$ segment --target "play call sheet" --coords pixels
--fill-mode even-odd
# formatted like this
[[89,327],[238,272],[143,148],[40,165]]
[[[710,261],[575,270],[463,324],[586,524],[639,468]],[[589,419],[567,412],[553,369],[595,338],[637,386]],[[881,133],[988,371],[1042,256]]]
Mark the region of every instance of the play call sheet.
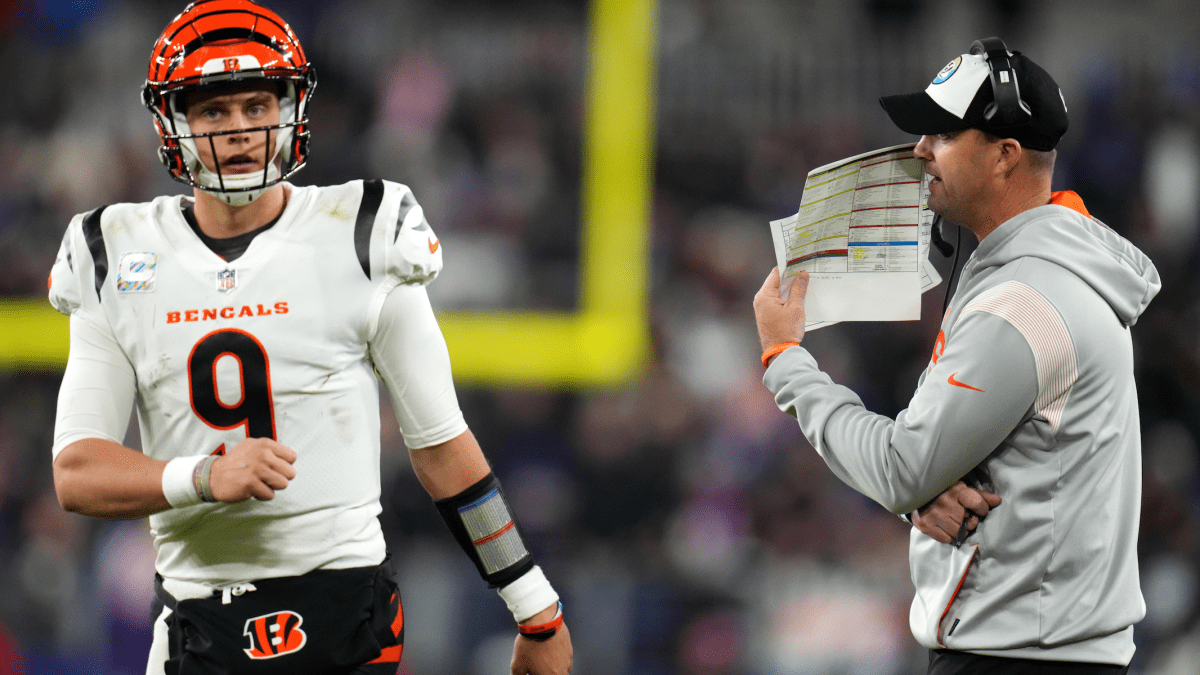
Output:
[[926,207],[928,177],[923,170],[923,161],[912,156],[913,144],[908,144],[870,152],[815,169],[808,174],[798,214],[770,223],[784,289],[795,274],[804,269],[810,272],[811,280],[806,301],[807,330],[846,320],[912,320],[920,317],[920,293],[940,283],[940,278],[926,260],[933,215]]

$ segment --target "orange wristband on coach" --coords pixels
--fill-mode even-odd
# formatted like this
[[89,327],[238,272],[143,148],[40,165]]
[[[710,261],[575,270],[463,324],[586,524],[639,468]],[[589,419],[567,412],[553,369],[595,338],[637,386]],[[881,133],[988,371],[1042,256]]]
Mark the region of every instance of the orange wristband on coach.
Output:
[[764,367],[768,367],[768,360],[772,357],[780,353],[793,346],[799,346],[800,342],[785,342],[773,346],[764,351],[762,355],[762,363]]

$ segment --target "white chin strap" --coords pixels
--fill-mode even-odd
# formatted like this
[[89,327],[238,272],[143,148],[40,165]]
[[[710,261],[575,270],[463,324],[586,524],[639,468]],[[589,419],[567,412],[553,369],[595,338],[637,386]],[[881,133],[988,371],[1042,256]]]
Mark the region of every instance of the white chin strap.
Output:
[[[197,181],[205,191],[211,193],[223,202],[232,206],[244,206],[253,202],[268,190],[279,179],[279,171],[273,157],[267,169],[245,174],[223,174],[220,178],[197,160],[192,168]],[[263,185],[265,172],[267,186],[247,190],[243,188],[252,188]]]
[[[280,181],[279,159],[282,155],[284,160],[289,158],[294,126],[278,130],[275,134],[275,148],[265,169],[245,174],[219,174],[208,169],[200,159],[195,138],[180,138],[179,142],[184,154],[184,158],[192,175],[201,188],[230,206],[245,206],[251,204]],[[293,96],[280,97],[280,121],[294,120],[295,105]],[[178,110],[172,100],[171,107],[176,127],[180,135],[191,134],[184,112]],[[208,138],[201,142],[209,142]]]

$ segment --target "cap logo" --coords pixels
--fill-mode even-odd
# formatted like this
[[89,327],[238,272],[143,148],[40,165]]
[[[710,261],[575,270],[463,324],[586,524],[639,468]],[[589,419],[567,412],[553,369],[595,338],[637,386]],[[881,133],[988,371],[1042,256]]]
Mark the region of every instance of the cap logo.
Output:
[[931,84],[941,84],[950,78],[958,69],[962,62],[962,58],[960,55],[946,65],[937,75],[934,79]]
[[925,91],[940,107],[962,120],[973,99],[991,73],[984,56],[969,54],[959,56],[942,70]]

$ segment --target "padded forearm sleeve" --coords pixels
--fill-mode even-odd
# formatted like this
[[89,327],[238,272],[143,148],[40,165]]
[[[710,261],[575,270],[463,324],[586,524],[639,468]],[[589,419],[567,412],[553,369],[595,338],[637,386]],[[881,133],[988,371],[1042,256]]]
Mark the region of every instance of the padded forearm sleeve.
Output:
[[456,540],[475,565],[484,579],[493,588],[506,586],[533,568],[534,562],[523,541],[499,482],[494,474],[490,473],[477,483],[455,496],[435,501],[437,509]]

